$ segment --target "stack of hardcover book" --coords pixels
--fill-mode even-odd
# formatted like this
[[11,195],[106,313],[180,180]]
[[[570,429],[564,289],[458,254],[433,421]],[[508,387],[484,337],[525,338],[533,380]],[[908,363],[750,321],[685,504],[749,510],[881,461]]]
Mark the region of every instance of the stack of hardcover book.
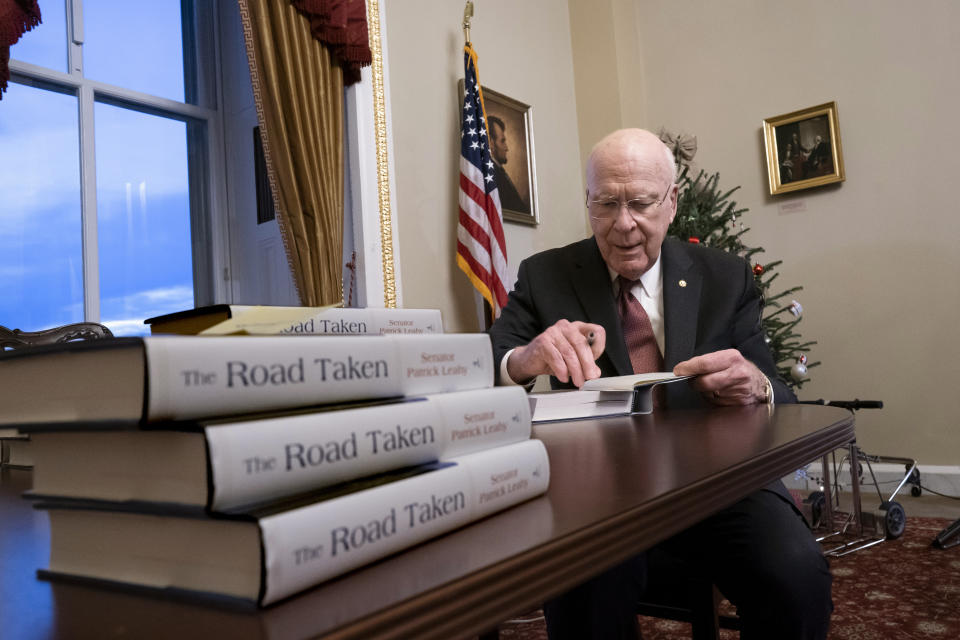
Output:
[[13,425],[30,434],[34,464],[33,500],[50,514],[51,562],[41,575],[135,585],[153,590],[193,592],[265,605],[543,493],[549,483],[549,463],[542,442],[530,438],[530,405],[522,388],[494,388],[490,340],[484,333],[367,336],[158,336],[97,340],[0,354],[0,385],[7,399],[0,406],[0,427]]

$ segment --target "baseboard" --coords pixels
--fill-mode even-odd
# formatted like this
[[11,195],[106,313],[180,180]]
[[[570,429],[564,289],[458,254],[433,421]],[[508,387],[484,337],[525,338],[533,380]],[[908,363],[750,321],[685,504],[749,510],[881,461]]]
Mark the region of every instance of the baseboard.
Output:
[[[951,496],[960,496],[960,466],[942,465],[918,465],[921,487]],[[871,467],[880,487],[881,494],[888,497],[907,473],[904,465],[891,463],[872,463]],[[821,463],[817,461],[791,475],[783,478],[784,484],[791,489],[814,491],[820,489]],[[850,485],[849,466],[844,463],[837,486],[844,490],[849,490]],[[873,483],[866,465],[864,465],[862,482],[873,492]],[[911,486],[909,482],[899,491],[898,496],[910,495]]]

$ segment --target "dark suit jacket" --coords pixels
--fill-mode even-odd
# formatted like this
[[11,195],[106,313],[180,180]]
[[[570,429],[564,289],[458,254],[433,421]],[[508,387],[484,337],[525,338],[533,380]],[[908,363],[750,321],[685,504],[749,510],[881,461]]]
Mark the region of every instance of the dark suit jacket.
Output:
[[[736,348],[766,374],[773,384],[776,402],[795,402],[796,398],[787,385],[778,377],[773,359],[760,327],[761,299],[749,266],[744,260],[725,252],[668,238],[661,249],[665,338],[664,367],[669,371],[678,363],[694,356],[729,348]],[[606,329],[606,350],[597,361],[604,376],[632,374],[632,367],[623,337],[609,273],[595,241],[593,237],[567,246],[542,252],[521,262],[517,282],[501,315],[490,329],[496,367],[508,350],[528,343],[537,335],[560,319],[577,320],[598,324]],[[707,405],[706,399],[683,382],[666,385],[666,405],[673,408],[689,408]],[[553,388],[570,387],[551,377]]]
[[518,190],[504,168],[499,164],[494,161],[494,176],[498,189],[502,208],[524,213],[530,213],[530,207],[521,197]]

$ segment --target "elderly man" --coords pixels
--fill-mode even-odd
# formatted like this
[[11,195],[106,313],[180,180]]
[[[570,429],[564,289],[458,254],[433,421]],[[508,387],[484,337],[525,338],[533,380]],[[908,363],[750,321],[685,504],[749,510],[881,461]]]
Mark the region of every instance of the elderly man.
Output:
[[824,174],[832,170],[832,164],[829,144],[823,140],[822,136],[817,135],[807,161],[807,163],[811,177]]
[[[790,389],[780,380],[760,325],[761,301],[748,263],[727,253],[664,238],[676,212],[678,189],[672,155],[656,136],[642,129],[616,130],[594,146],[587,165],[587,206],[593,237],[535,255],[521,262],[516,287],[490,333],[502,384],[526,384],[539,374],[550,374],[553,387],[581,386],[585,380],[605,376],[671,369],[679,375],[697,375],[693,382],[667,385],[661,402],[668,408],[796,401]],[[741,638],[825,638],[832,608],[828,565],[781,482],[774,483],[659,546],[650,555],[680,563],[686,570],[710,578],[737,607],[743,626]],[[647,557],[643,554],[544,605],[550,638],[638,638],[634,608],[646,585]]]

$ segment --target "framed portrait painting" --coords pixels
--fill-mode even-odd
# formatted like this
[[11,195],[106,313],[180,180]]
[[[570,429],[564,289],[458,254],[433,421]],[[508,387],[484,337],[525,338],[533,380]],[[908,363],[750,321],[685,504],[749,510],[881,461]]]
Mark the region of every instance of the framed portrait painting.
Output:
[[484,107],[486,112],[488,139],[504,220],[534,226],[539,224],[536,172],[532,115],[532,107],[496,91],[483,86]]
[[763,120],[770,193],[774,195],[839,182],[845,179],[836,103],[823,104]]

